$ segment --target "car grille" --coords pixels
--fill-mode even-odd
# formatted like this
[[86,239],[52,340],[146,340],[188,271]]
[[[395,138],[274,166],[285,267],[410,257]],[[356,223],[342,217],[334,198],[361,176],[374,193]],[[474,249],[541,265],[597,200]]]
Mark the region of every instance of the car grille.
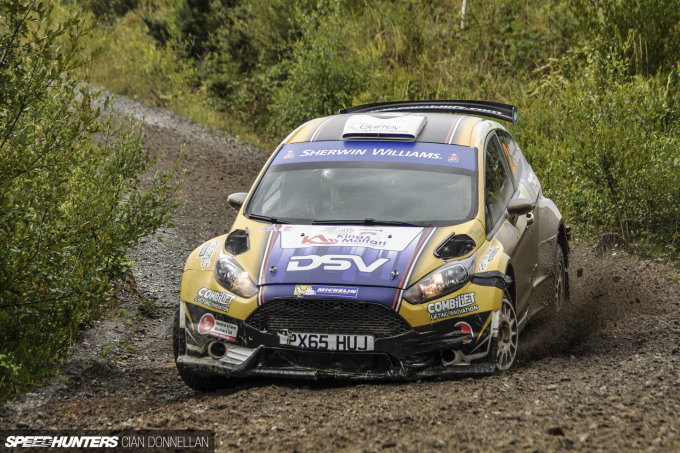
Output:
[[276,332],[332,333],[343,334],[369,334],[377,338],[386,338],[410,332],[412,328],[401,316],[385,305],[370,302],[338,300],[293,299],[274,299],[264,304],[254,311],[246,321],[247,324],[261,331]]
[[305,351],[267,348],[263,350],[260,359],[259,366],[267,368],[296,368],[353,373],[368,373],[387,374],[393,367],[392,362],[387,354],[381,353],[352,353]]

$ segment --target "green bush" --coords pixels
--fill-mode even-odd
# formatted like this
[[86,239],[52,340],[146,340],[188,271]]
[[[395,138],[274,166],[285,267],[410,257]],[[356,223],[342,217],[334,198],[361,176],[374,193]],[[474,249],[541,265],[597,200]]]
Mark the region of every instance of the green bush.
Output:
[[87,29],[77,15],[55,24],[50,3],[0,0],[0,209],[0,352],[0,399],[4,399],[48,373],[50,367],[74,340],[80,327],[105,307],[114,282],[130,275],[126,251],[142,237],[167,224],[176,205],[177,186],[170,183],[172,172],[156,174],[152,181],[142,184],[141,175],[147,171],[153,160],[141,143],[141,133],[137,127],[102,119],[102,112],[111,113],[108,100],[102,102],[82,84],[77,71],[89,62],[82,55],[82,41]]
[[302,36],[295,46],[292,58],[282,67],[287,76],[275,92],[273,102],[270,108],[271,116],[270,125],[275,134],[282,137],[300,124],[315,117],[336,113],[339,108],[352,106],[352,100],[368,86],[372,62],[350,44],[348,36],[355,31],[348,25],[347,13],[341,10],[341,3],[330,0],[323,14],[317,12],[309,14],[299,10],[302,26]]
[[603,56],[595,47],[585,49],[587,64],[577,77],[572,77],[573,69],[569,61],[551,75],[529,101],[529,108],[520,124],[520,136],[548,195],[554,198],[567,217],[578,226],[582,233],[596,234],[605,231],[616,231],[626,239],[643,240],[668,246],[668,251],[676,253],[680,230],[680,162],[678,155],[680,144],[678,114],[678,71],[673,69],[666,83],[640,76],[628,77],[630,61],[617,59],[618,51]]
[[211,44],[211,34],[216,32],[220,27],[220,18],[223,8],[221,3],[208,0],[184,0],[177,12],[180,27],[181,39],[184,43],[186,52],[190,58],[202,58],[209,52],[215,50]]
[[109,21],[114,20],[116,17],[123,16],[128,12],[137,8],[139,4],[139,0],[79,0],[78,3],[84,8],[91,10],[99,19]]
[[598,43],[600,52],[607,53],[612,49],[611,45],[616,44],[617,57],[631,61],[627,69],[630,74],[655,75],[660,72],[667,73],[680,61],[680,2],[676,0],[602,0],[595,2],[588,0],[574,0],[571,4],[571,8],[579,23],[579,31],[588,42]]
[[[177,98],[181,98],[192,91],[193,78],[195,74],[188,63],[184,62],[176,55],[172,54],[170,44],[163,46],[150,35],[148,27],[138,14],[128,14],[117,23],[111,24],[99,24],[87,37],[86,51],[95,54],[99,54],[97,60],[104,64],[95,64],[91,71],[92,83],[102,84],[118,94],[136,97],[158,106],[168,106]],[[188,104],[187,99],[180,103]]]
[[461,30],[460,2],[419,0],[155,0],[156,24],[168,24],[171,46],[150,46],[146,27],[129,13],[98,34],[108,60],[97,66],[101,83],[204,120],[206,111],[229,123],[227,127],[271,147],[300,123],[351,104],[406,99],[484,99],[518,104],[521,123],[513,129],[539,173],[545,192],[556,199],[578,237],[590,237],[606,231],[618,231],[627,238],[648,241],[677,251],[678,227],[677,206],[678,184],[677,157],[679,109],[680,3],[676,0],[522,0],[468,0],[464,26]]
[[268,126],[268,113],[274,92],[286,76],[285,68],[302,31],[301,21],[304,14],[314,12],[318,6],[316,0],[248,0],[236,2],[228,0],[209,2],[198,0],[183,0],[176,19],[179,23],[179,40],[198,70],[197,79],[212,97],[211,105],[229,114],[231,118],[248,126],[251,131],[263,132]]
[[[202,21],[210,32],[203,40],[207,44],[200,60],[200,77],[220,107],[259,132],[276,132],[265,136],[281,138],[285,127],[314,116],[336,111],[348,103],[401,99],[456,98],[464,97],[512,101],[521,90],[522,80],[513,80],[509,75],[536,78],[532,71],[564,52],[573,33],[573,19],[561,1],[546,5],[542,1],[516,2],[483,0],[469,3],[465,30],[461,30],[459,10],[448,4],[431,0],[372,1],[284,0],[269,1],[255,0],[209,2],[204,9],[189,6],[190,0],[186,0],[186,9],[196,13],[187,17],[201,17],[200,11],[211,19]],[[182,38],[191,41],[191,34],[184,34]]]

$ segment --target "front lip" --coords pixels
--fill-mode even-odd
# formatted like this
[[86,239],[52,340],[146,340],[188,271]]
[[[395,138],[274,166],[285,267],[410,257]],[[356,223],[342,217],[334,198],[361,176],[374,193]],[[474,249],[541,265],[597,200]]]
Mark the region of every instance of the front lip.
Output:
[[495,366],[489,362],[471,364],[464,366],[445,366],[440,364],[421,369],[415,369],[403,367],[396,367],[386,372],[380,373],[367,371],[359,373],[346,371],[290,368],[261,368],[254,366],[259,360],[265,348],[260,346],[251,357],[251,362],[235,365],[203,357],[201,358],[184,355],[178,357],[176,362],[178,367],[187,367],[199,374],[244,377],[252,376],[294,378],[315,380],[320,379],[333,379],[371,381],[393,381],[416,380],[436,377],[440,378],[449,377],[475,377],[494,374]]

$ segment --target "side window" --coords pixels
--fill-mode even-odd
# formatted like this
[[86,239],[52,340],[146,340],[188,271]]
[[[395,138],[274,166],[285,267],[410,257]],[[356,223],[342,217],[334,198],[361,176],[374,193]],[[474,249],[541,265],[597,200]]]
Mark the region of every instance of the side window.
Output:
[[513,137],[508,133],[504,131],[499,131],[498,134],[502,149],[508,160],[515,184],[517,184],[520,178],[522,171],[522,164],[523,162],[520,149]]
[[492,134],[487,140],[486,146],[485,165],[485,188],[486,210],[486,227],[487,233],[491,231],[503,214],[508,203],[514,192],[514,188],[511,169],[502,147],[495,134]]

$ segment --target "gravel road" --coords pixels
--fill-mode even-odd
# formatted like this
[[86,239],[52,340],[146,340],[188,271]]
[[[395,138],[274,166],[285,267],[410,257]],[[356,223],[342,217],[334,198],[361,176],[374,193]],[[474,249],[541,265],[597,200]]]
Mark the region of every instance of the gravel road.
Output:
[[[147,144],[157,151],[167,151],[160,165],[171,166],[185,143],[181,165],[187,169],[182,195],[187,203],[174,219],[175,226],[148,238],[134,250],[136,290],[120,288],[120,302],[111,315],[91,324],[62,366],[61,375],[0,408],[0,428],[65,429],[214,429],[218,451],[510,451],[680,451],[680,271],[632,256],[622,247],[574,247],[571,266],[572,300],[568,310],[548,325],[532,326],[520,337],[521,359],[513,371],[487,378],[386,384],[324,383],[266,379],[237,380],[217,393],[203,394],[191,390],[179,380],[172,358],[170,331],[172,316],[178,303],[181,272],[186,256],[203,241],[227,231],[235,215],[225,200],[231,192],[247,191],[268,155],[219,132],[197,126],[171,113],[119,98],[114,107],[124,116],[146,117]],[[155,310],[139,310],[141,300],[154,300]]]

